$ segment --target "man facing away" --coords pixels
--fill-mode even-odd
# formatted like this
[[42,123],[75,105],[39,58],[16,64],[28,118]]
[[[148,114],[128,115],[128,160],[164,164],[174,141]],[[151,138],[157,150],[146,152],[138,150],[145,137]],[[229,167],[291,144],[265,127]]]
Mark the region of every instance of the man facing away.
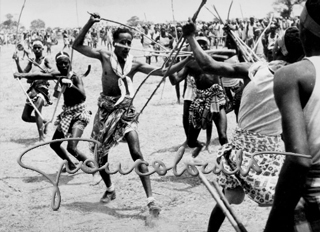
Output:
[[283,134],[287,152],[291,152],[310,155],[311,159],[288,156],[283,165],[276,188],[274,204],[270,213],[265,232],[271,232],[302,231],[306,232],[311,231],[320,231],[320,124],[320,42],[320,0],[308,0],[305,5],[300,17],[300,35],[306,57],[301,61],[283,68],[275,73],[275,84],[274,89],[276,101],[281,113],[282,119]]

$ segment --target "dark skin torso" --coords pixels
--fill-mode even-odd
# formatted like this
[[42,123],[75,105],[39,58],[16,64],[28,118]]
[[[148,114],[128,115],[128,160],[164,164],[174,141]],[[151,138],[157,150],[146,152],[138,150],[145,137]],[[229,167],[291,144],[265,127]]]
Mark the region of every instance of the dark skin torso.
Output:
[[189,75],[193,76],[194,77],[197,89],[203,90],[209,88],[214,84],[220,84],[220,80],[218,76],[209,74],[205,74],[200,67],[196,61],[191,61],[193,62],[188,63],[187,67]]
[[[64,93],[64,104],[67,106],[72,106],[85,102],[86,98],[86,97],[83,87],[83,82],[81,78],[75,75],[71,78],[74,86],[78,88],[77,89],[73,87],[71,88],[66,88],[65,92]],[[82,91],[79,91],[79,89],[83,89]]]

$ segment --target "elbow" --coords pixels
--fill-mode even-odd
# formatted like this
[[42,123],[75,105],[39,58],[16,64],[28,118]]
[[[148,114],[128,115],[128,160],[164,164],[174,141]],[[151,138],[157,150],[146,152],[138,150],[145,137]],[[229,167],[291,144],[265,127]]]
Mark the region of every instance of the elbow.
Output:
[[169,78],[171,85],[173,85],[173,86],[177,84],[178,82],[175,77],[174,75],[170,75]]
[[311,158],[307,158],[291,156],[286,156],[287,160],[294,166],[298,167],[299,170],[303,172],[308,172],[310,169],[312,165],[312,161]]

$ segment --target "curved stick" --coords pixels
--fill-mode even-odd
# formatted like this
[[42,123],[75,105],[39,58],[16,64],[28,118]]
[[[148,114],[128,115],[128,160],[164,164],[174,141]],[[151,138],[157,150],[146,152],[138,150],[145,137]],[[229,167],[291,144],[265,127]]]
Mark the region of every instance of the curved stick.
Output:
[[227,22],[229,22],[230,14],[231,9],[233,4],[233,0],[232,0],[229,7],[228,12],[227,18]]
[[[101,20],[117,24],[121,25],[137,32],[140,34],[142,34],[147,38],[151,40],[153,42],[161,47],[162,49],[167,50],[167,48],[162,45],[159,43],[158,43],[151,38],[147,35],[136,28],[130,26],[119,22],[104,18],[100,18],[100,20]],[[89,12],[86,13],[91,14],[89,15],[93,16],[93,14]]]
[[254,46],[252,50],[255,51],[255,50],[258,45],[259,41],[265,33],[268,28],[270,28],[273,18],[273,14],[270,19],[269,23],[265,29],[263,31],[259,37],[257,41],[254,45]]
[[[171,52],[168,58],[165,63],[166,64],[170,59],[173,54],[173,53],[178,46],[180,46],[179,47],[175,55],[170,64],[163,77],[152,93],[143,107],[140,112],[141,115],[143,111],[154,95],[168,74],[179,53],[183,46],[185,41],[186,41],[186,38],[182,37],[181,36],[178,42],[177,42],[176,46]],[[195,13],[192,18],[193,23],[194,22],[198,16],[199,13],[203,6],[206,4],[207,0],[202,0],[202,1],[200,5]],[[182,39],[182,43],[181,41]]]

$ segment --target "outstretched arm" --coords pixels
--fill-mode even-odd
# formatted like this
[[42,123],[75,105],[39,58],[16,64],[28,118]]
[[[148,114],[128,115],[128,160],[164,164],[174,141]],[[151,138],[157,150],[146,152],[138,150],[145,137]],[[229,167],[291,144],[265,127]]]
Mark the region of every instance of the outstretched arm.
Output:
[[84,26],[77,37],[75,39],[73,43],[72,48],[84,55],[89,57],[94,58],[101,60],[100,50],[98,49],[93,48],[89,46],[84,45],[84,43],[85,37],[89,30],[95,22],[99,22],[100,20],[100,16],[97,14],[93,14],[88,21]]
[[14,72],[14,77],[17,78],[25,78],[29,80],[38,80],[42,79],[51,80],[55,80],[59,79],[59,77],[58,75],[54,75],[47,73],[24,73],[16,72],[15,74]]
[[183,26],[183,31],[184,35],[188,41],[191,48],[193,52],[194,56],[197,61],[199,65],[205,73],[217,75],[230,78],[241,78],[245,79],[248,78],[248,71],[251,64],[249,63],[241,63],[233,64],[215,61],[211,56],[205,53],[196,40],[195,36],[196,28],[195,23],[189,23]]
[[[308,148],[306,127],[300,95],[303,91],[300,86],[298,75],[299,71],[291,67],[295,66],[290,65],[281,69],[275,73],[274,82],[274,91],[276,102],[281,113],[283,132],[286,150],[287,152],[291,152],[310,155],[309,146]],[[269,216],[265,232],[282,231],[291,231],[293,224],[294,210],[298,202],[302,195],[306,181],[306,177],[310,167],[311,163],[310,159],[291,156],[288,156],[281,170],[275,192],[275,198],[272,209]],[[303,77],[306,79],[311,79],[307,77]]]

